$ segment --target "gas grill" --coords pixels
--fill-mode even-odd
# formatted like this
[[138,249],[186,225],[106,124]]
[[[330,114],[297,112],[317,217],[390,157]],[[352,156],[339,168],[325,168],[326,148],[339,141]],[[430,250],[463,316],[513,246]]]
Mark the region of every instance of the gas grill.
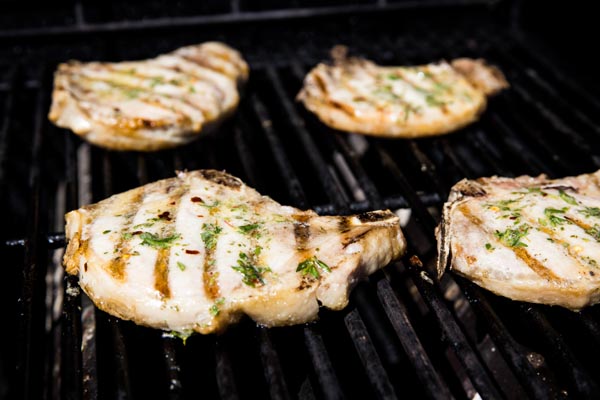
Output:
[[[12,338],[0,342],[0,399],[176,399],[199,398],[248,399],[487,398],[597,398],[600,394],[600,307],[591,307],[579,313],[502,299],[449,272],[437,283],[428,272],[436,261],[434,230],[451,186],[462,178],[548,174],[556,178],[600,169],[600,103],[514,30],[510,1],[432,1],[416,2],[397,0],[326,1],[296,0],[283,7],[276,1],[189,2],[87,2],[72,0],[31,14],[22,3],[9,2],[0,20],[0,202],[3,211],[0,247],[4,273],[0,285],[4,329]],[[400,211],[407,221],[404,231],[409,244],[407,255],[359,284],[352,293],[350,306],[340,312],[321,310],[318,323],[266,330],[246,319],[222,335],[193,336],[186,341],[112,317],[96,308],[78,288],[77,279],[63,274],[64,212],[151,181],[173,176],[174,170],[224,169],[281,203],[314,210],[323,215],[352,213],[384,208]],[[144,58],[204,40],[221,40],[240,50],[251,64],[251,76],[237,114],[216,133],[179,149],[146,154],[110,152],[88,145],[66,130],[56,128],[47,120],[54,67],[65,59],[115,60]],[[385,65],[410,65],[463,56],[484,57],[504,71],[512,87],[493,99],[480,121],[451,135],[417,140],[386,140],[336,132],[326,127],[294,100],[306,72],[338,44],[347,44],[353,54],[365,56]]]

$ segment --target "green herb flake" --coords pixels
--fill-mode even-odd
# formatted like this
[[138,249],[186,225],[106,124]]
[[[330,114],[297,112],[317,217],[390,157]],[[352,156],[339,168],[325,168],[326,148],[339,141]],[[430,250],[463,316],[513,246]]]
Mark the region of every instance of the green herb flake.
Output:
[[153,78],[152,78],[150,83],[150,87],[153,88],[158,85],[164,83],[164,81],[162,77],[155,77]]
[[207,250],[213,250],[216,246],[218,235],[222,232],[222,228],[215,224],[208,224],[204,223],[202,227],[203,230],[201,234],[201,238],[204,243]]
[[388,74],[387,77],[387,79],[395,81],[397,80],[401,80],[401,77],[396,74]]
[[196,90],[193,85],[190,85],[188,89],[189,92],[192,93],[196,93]]
[[425,96],[425,100],[428,105],[434,107],[439,107],[444,106],[448,103],[437,98],[432,94],[428,94]]
[[182,332],[175,331],[171,331],[168,335],[172,337],[181,339],[184,345],[186,345],[187,340],[193,333],[193,331],[191,330],[186,330]]
[[585,230],[586,233],[591,236],[598,242],[600,242],[600,225],[597,224],[592,227]]
[[560,209],[552,208],[545,208],[544,213],[550,223],[553,227],[564,224],[567,220],[563,218],[557,216],[556,214],[563,214],[570,209],[568,208],[570,207],[565,207]]
[[128,240],[132,238],[134,236],[130,233],[126,232],[127,233],[123,233],[122,236],[125,240]]
[[582,214],[586,217],[595,217],[600,218],[600,208],[598,207],[584,207],[583,209],[579,210],[578,209],[578,213]]
[[140,89],[136,89],[135,88],[131,89],[125,89],[124,92],[125,96],[130,99],[134,99],[138,97],[142,91]]
[[101,233],[106,234],[107,234],[111,232],[111,230],[105,230]]
[[516,229],[512,229],[508,228],[503,232],[496,230],[494,235],[505,245],[511,247],[527,247],[527,245],[520,240],[527,235],[529,231],[530,227],[526,224],[522,224]]
[[239,226],[238,229],[239,232],[245,234],[251,233],[255,233],[261,226],[261,224],[259,223],[253,223],[255,224],[250,224]]
[[559,190],[559,194],[560,198],[564,200],[566,202],[572,205],[576,205],[578,204],[576,199],[568,194],[564,191],[563,190]]
[[142,240],[141,244],[144,245],[159,249],[163,248],[167,248],[173,245],[173,242],[180,238],[180,235],[176,234],[160,238],[157,234],[150,233],[148,232],[144,232],[139,235]]
[[211,315],[217,317],[220,313],[219,305],[220,306],[224,303],[225,299],[226,298],[221,297],[221,298],[216,299],[215,303],[209,308],[209,311]]
[[187,266],[183,263],[179,261],[177,263],[178,268],[182,271],[185,271],[186,267]]
[[272,271],[269,267],[256,265],[257,263],[253,254],[252,256],[240,251],[238,260],[236,265],[231,268],[243,275],[242,282],[247,285],[252,287],[261,286],[265,284],[263,277],[264,273]]
[[486,250],[490,251],[494,250],[494,248],[490,243],[486,243],[485,246]]
[[296,272],[300,272],[304,275],[311,274],[314,278],[318,279],[320,276],[319,268],[320,269],[327,272],[331,272],[331,270],[327,264],[320,260],[316,256],[312,256],[314,257],[309,258],[298,264]]

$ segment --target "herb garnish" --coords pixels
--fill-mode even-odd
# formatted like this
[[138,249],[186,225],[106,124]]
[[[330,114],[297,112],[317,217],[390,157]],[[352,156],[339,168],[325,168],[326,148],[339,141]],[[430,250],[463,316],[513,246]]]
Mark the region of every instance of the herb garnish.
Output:
[[252,234],[256,233],[255,231],[259,229],[261,226],[261,224],[259,223],[253,223],[255,224],[250,224],[239,226],[238,229],[239,232],[245,234],[252,233]]
[[105,230],[101,233],[106,234],[107,234],[111,232],[111,230]]
[[232,266],[232,270],[233,269],[243,275],[242,282],[247,285],[252,287],[261,286],[265,284],[263,277],[263,273],[272,271],[269,267],[257,266],[253,255],[250,256],[244,252],[240,252],[239,257],[237,262],[238,266]]
[[600,218],[600,208],[598,207],[584,207],[584,209],[580,210],[578,210],[578,212],[589,218],[590,217],[596,217]]
[[485,248],[489,251],[495,250],[494,249],[494,248],[490,243],[486,243],[485,246]]
[[186,265],[179,261],[177,263],[178,268],[182,271],[185,271],[186,267]]
[[220,312],[219,306],[223,304],[225,300],[226,299],[222,297],[217,299],[216,298],[215,302],[209,309],[210,314],[214,316],[218,316]]
[[600,225],[597,224],[592,227],[585,230],[586,233],[591,236],[598,242],[600,242]]
[[512,229],[508,228],[503,232],[496,230],[495,235],[502,243],[510,247],[528,247],[525,243],[521,242],[521,239],[527,235],[530,228],[527,224],[522,224],[516,229]]
[[566,202],[572,205],[576,205],[578,204],[576,199],[572,196],[571,196],[564,191],[563,190],[559,190],[559,194],[560,198],[564,200]]
[[187,330],[182,332],[175,331],[171,331],[168,335],[172,337],[178,338],[182,340],[184,345],[185,345],[187,340],[193,333],[193,331],[191,330]]
[[448,103],[436,98],[435,95],[431,94],[427,94],[425,97],[425,100],[428,105],[434,107],[440,106],[444,106]]
[[156,248],[167,248],[172,245],[174,241],[180,238],[180,234],[174,234],[170,236],[162,237],[162,238],[155,234],[147,232],[143,232],[139,235],[142,240],[141,244],[143,245],[150,246]]
[[222,232],[222,228],[215,224],[208,224],[204,223],[202,227],[203,231],[201,234],[202,241],[203,241],[207,250],[211,250],[215,248],[217,241],[218,235]]
[[551,225],[553,226],[557,226],[567,222],[567,220],[563,218],[556,216],[556,214],[563,214],[570,209],[568,208],[570,207],[565,207],[560,209],[552,208],[547,208],[544,210],[544,214],[548,219]]
[[309,258],[298,264],[296,272],[300,272],[304,275],[310,274],[314,277],[318,279],[320,277],[319,268],[327,272],[331,272],[331,270],[327,264],[320,260],[316,256],[312,256],[314,257]]

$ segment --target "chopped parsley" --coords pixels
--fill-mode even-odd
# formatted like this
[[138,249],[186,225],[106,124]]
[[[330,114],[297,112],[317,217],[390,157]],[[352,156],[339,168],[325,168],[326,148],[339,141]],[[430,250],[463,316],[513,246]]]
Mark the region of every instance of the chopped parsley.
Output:
[[105,230],[101,233],[106,234],[107,234],[111,232],[111,230]]
[[565,207],[560,209],[552,208],[547,208],[544,210],[544,214],[548,219],[548,220],[553,227],[560,225],[568,221],[565,219],[557,216],[556,214],[563,214],[570,209],[568,208],[570,207]]
[[564,191],[563,190],[559,190],[559,194],[560,198],[564,200],[566,202],[572,205],[576,205],[578,204],[576,199],[572,196],[571,196]]
[[130,99],[134,99],[138,97],[142,91],[139,89],[134,88],[132,89],[125,89],[124,92],[125,96]]
[[585,207],[581,210],[577,211],[582,214],[586,217],[595,217],[600,218],[600,208],[598,207]]
[[210,204],[203,202],[200,204],[198,205],[200,205],[207,208],[211,209],[216,207],[220,205],[220,201],[216,200],[213,204]]
[[327,272],[331,272],[331,270],[327,264],[320,260],[316,256],[312,256],[314,257],[309,258],[298,264],[296,272],[301,272],[303,276],[309,274],[318,279],[320,276],[319,269]]
[[208,224],[204,223],[202,227],[203,230],[201,234],[201,238],[204,243],[207,250],[211,250],[215,248],[217,241],[218,236],[223,229],[216,224]]
[[190,93],[196,93],[196,91],[193,85],[190,85],[189,88],[188,87]]
[[186,267],[186,265],[179,261],[177,263],[178,268],[182,271],[185,271]]
[[161,248],[167,248],[172,246],[173,242],[180,238],[180,234],[175,234],[161,238],[156,234],[151,233],[147,232],[140,233],[140,237],[142,240],[141,244],[144,245],[149,246],[160,249]]
[[496,207],[501,211],[509,211],[514,210],[510,207],[515,203],[516,203],[522,199],[522,197],[519,198],[502,200],[492,203],[485,203],[484,206],[489,209]]
[[155,222],[159,220],[159,218],[151,218],[147,220],[146,221],[146,222],[133,226],[133,229],[137,229],[145,227],[145,228],[153,226]]
[[153,88],[158,85],[164,83],[164,81],[162,77],[155,77],[151,79],[150,87]]
[[512,229],[508,228],[503,232],[496,230],[495,235],[501,242],[507,246],[512,247],[527,247],[527,245],[520,240],[527,235],[529,231],[530,227],[526,224],[522,224],[516,229]]
[[427,94],[425,97],[425,100],[428,105],[433,107],[444,106],[448,103],[436,98],[435,95],[431,94]]
[[216,299],[215,303],[209,308],[209,311],[211,315],[215,316],[215,317],[219,315],[220,311],[219,306],[223,304],[225,300],[222,296],[221,298]]
[[592,227],[585,230],[586,233],[591,236],[598,242],[600,242],[600,225],[597,224]]
[[191,330],[186,330],[182,332],[175,331],[171,331],[168,335],[172,337],[178,338],[182,340],[184,345],[186,344],[187,340],[193,333],[193,331]]
[[245,234],[251,233],[252,234],[256,233],[256,232],[261,226],[261,224],[259,223],[253,223],[255,224],[250,224],[239,226],[238,229],[239,232]]
[[271,270],[269,267],[256,265],[257,264],[254,255],[249,255],[240,251],[238,260],[236,265],[231,268],[243,275],[242,282],[247,285],[252,287],[261,286],[265,284],[263,277],[265,272],[270,272]]
[[486,243],[485,246],[486,250],[491,251],[495,249],[490,243]]

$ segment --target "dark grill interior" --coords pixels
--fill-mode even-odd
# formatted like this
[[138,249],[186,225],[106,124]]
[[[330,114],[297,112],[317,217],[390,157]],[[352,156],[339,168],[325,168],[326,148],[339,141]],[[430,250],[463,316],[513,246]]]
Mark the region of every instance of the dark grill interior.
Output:
[[[547,398],[598,396],[600,344],[599,307],[591,307],[581,313],[501,299],[450,273],[434,284],[418,264],[430,269],[437,257],[433,231],[451,185],[465,177],[548,173],[553,178],[594,171],[600,167],[600,103],[512,34],[502,9],[468,2],[411,9],[406,2],[340,6],[341,16],[329,16],[316,7],[308,14],[271,12],[258,18],[248,6],[269,9],[270,2],[230,2],[224,10],[202,10],[206,24],[174,19],[154,27],[151,19],[120,27],[106,24],[131,20],[131,8],[94,3],[84,7],[78,2],[64,7],[85,16],[83,28],[62,14],[59,25],[37,21],[19,31],[6,29],[0,32],[0,202],[3,212],[0,247],[4,275],[0,283],[5,328],[14,338],[0,343],[0,398],[98,399],[157,398],[247,398],[302,399],[427,397],[440,398]],[[381,208],[413,210],[404,231],[410,246],[406,257],[373,275],[353,291],[350,305],[342,312],[321,311],[319,322],[305,326],[271,329],[257,327],[247,319],[221,336],[194,336],[186,342],[100,313],[78,289],[76,278],[64,277],[62,266],[64,212],[154,180],[172,176],[175,169],[223,168],[283,204],[315,209],[321,214],[343,214]],[[112,60],[141,58],[207,39],[223,40],[241,50],[251,64],[251,78],[238,113],[218,133],[176,150],[147,154],[109,152],[84,144],[74,135],[47,122],[52,76],[56,63],[70,58]],[[305,73],[338,43],[348,44],[353,52],[386,64],[416,64],[461,56],[484,57],[504,70],[513,88],[494,98],[480,121],[452,135],[424,140],[388,141],[330,131],[294,101]],[[147,17],[188,15],[185,8],[175,8],[172,15],[149,6]]]

